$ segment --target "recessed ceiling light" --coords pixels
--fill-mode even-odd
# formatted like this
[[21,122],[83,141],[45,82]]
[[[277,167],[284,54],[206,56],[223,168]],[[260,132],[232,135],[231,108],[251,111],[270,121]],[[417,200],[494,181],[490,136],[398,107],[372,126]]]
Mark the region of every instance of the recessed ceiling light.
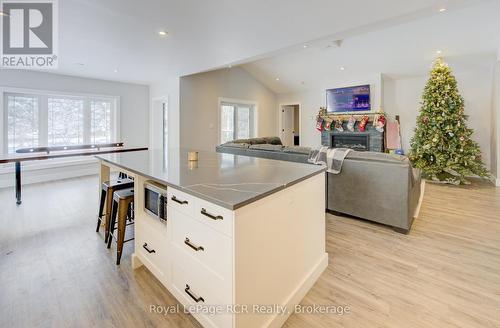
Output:
[[305,44],[304,43],[303,48],[307,48],[308,46],[309,45]]
[[278,77],[277,76],[276,81],[279,81],[281,79]]
[[114,69],[113,71],[114,73],[118,73],[120,71],[118,69]]
[[346,70],[345,69],[345,67],[341,66],[339,69],[342,71]]
[[159,30],[158,35],[164,37],[168,35],[168,32],[166,31],[162,31],[164,30],[160,31]]
[[440,8],[439,11],[440,12],[445,12],[447,9],[443,7],[444,8]]

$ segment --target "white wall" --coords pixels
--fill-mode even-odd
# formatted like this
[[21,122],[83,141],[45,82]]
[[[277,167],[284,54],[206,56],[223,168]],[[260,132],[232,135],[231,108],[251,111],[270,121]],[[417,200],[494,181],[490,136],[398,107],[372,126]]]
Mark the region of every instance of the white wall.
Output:
[[[117,96],[120,100],[120,141],[124,142],[126,146],[147,146],[149,142],[149,86],[116,82],[60,75],[42,72],[15,70],[0,70],[0,87],[7,87],[54,91],[73,93]],[[84,174],[97,173],[95,164],[88,164],[74,163],[54,169],[44,168],[43,162],[30,162],[23,172],[23,183],[41,182],[58,178],[65,178]],[[4,168],[0,174],[0,187],[13,185],[12,168]],[[3,124],[0,131],[3,135]]]
[[[480,145],[484,162],[489,170],[491,163],[491,134],[492,130],[490,122],[491,118],[491,106],[492,100],[491,91],[493,78],[491,69],[481,68],[454,72],[458,85],[459,90],[465,101],[465,113],[469,115],[468,126],[474,130],[472,137]],[[421,76],[412,78],[394,79],[384,77],[384,93],[385,109],[391,116],[396,115],[400,115],[403,146],[405,152],[408,152],[416,124],[416,119],[420,109],[421,97],[429,76]]]
[[[381,108],[383,103],[382,96],[382,77],[380,73],[374,75],[368,75],[363,77],[338,80],[333,80],[327,84],[315,87],[303,92],[282,94],[278,94],[277,99],[278,104],[300,104],[300,117],[301,121],[300,140],[301,146],[317,146],[321,145],[321,133],[316,130],[316,115],[321,107],[326,107],[326,89],[355,85],[370,84],[371,94],[372,108],[377,109]],[[278,117],[278,109],[276,111]]]
[[256,102],[258,106],[257,111],[257,127],[256,136],[273,136],[277,134],[277,110],[276,95],[269,89],[240,67],[234,67],[230,69],[225,69],[181,77],[180,82],[180,146],[194,149],[214,151],[215,147],[219,142],[218,138],[219,116],[219,98],[229,98]]

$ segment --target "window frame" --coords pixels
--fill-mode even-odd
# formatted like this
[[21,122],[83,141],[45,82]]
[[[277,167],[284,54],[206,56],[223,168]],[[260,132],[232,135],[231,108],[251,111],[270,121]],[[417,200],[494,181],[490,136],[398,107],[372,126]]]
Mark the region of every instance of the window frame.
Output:
[[[91,127],[90,103],[92,100],[111,101],[114,106],[111,111],[110,123],[111,129],[111,139],[118,142],[120,139],[120,97],[109,95],[84,93],[64,92],[49,90],[43,90],[5,87],[0,87],[0,125],[3,129],[3,133],[0,134],[0,154],[7,154],[8,150],[8,111],[6,107],[7,95],[12,94],[28,96],[37,96],[39,103],[39,142],[44,143],[48,142],[48,98],[53,97],[83,99],[84,103],[84,123],[84,130]],[[90,133],[84,133],[83,144],[90,143]]]
[[218,140],[218,144],[222,144],[222,135],[221,130],[222,126],[221,122],[222,112],[222,106],[227,105],[235,107],[235,112],[233,116],[233,140],[237,140],[236,139],[238,132],[238,112],[237,107],[242,105],[250,107],[250,122],[249,131],[250,135],[249,138],[255,137],[258,133],[258,104],[256,101],[228,98],[219,97],[218,102],[218,121],[217,126]]

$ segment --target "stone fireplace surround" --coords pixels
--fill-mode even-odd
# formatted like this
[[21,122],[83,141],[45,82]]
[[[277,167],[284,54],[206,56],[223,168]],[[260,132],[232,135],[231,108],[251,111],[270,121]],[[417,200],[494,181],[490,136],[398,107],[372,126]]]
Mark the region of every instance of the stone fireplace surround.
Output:
[[[347,123],[342,124],[345,131],[341,132],[334,129],[330,131],[322,131],[321,136],[321,145],[329,147],[333,147],[332,143],[334,138],[340,136],[364,136],[368,137],[368,149],[366,150],[377,152],[384,152],[384,133],[377,131],[373,125],[373,122],[369,122],[366,126],[366,130],[363,132],[359,131],[357,123],[354,132],[349,131],[347,128]],[[363,150],[359,149],[355,148],[357,150]]]

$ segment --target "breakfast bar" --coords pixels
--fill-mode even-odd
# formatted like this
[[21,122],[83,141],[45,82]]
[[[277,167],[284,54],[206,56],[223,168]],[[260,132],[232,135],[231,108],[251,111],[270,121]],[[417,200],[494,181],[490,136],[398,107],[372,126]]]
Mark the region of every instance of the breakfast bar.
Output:
[[[135,249],[132,260],[134,269],[144,265],[204,327],[277,327],[282,325],[328,265],[328,257],[325,251],[325,168],[321,166],[271,160],[211,152],[200,152],[197,161],[188,161],[187,149],[170,150],[165,157],[154,151],[100,155],[101,181],[109,180],[110,170],[124,172],[134,179]],[[267,305],[275,305],[284,310],[263,313],[258,310]],[[151,189],[158,192],[152,209],[150,205]]]

